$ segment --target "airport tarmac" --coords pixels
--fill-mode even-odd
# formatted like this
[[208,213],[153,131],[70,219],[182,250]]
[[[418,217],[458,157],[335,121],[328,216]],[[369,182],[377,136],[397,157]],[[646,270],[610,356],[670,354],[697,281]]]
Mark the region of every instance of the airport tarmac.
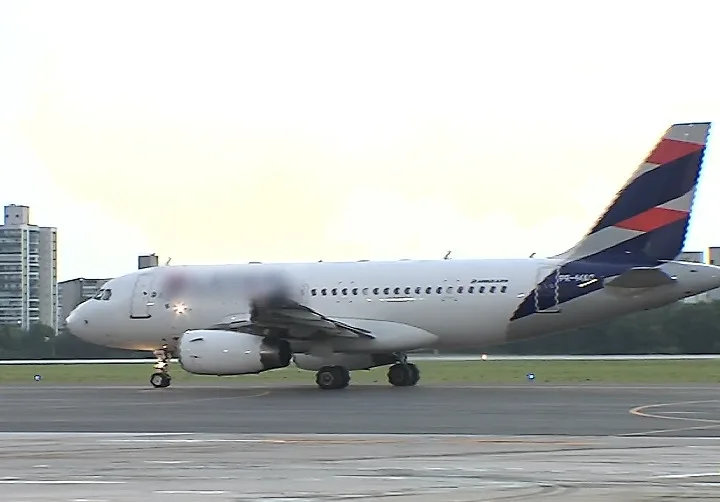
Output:
[[199,500],[245,502],[252,500],[302,502],[354,499],[373,501],[579,500],[588,501],[701,500],[716,499],[720,487],[720,400],[714,387],[676,386],[558,386],[542,385],[391,388],[383,386],[355,386],[335,393],[309,387],[177,386],[161,390],[134,387],[50,386],[40,383],[36,386],[0,386],[0,491],[3,501],[182,501]]
[[395,434],[572,435],[624,435],[631,434],[720,436],[720,387],[600,386],[593,385],[561,386],[542,384],[483,386],[420,386],[412,388],[395,388],[383,385],[356,385],[340,391],[323,391],[312,385],[251,387],[239,385],[198,386],[176,385],[166,389],[155,389],[142,386],[54,386],[45,384],[0,386],[0,432],[131,432],[278,433]]

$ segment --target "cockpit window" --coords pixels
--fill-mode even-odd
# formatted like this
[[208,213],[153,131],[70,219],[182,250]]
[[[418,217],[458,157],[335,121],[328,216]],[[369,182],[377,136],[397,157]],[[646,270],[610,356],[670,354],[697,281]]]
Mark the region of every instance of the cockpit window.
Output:
[[109,300],[112,294],[112,290],[110,289],[106,289],[103,294],[102,296],[102,300]]
[[97,291],[97,292],[93,297],[93,299],[99,300],[103,298],[102,297],[105,291],[104,289],[101,289]]

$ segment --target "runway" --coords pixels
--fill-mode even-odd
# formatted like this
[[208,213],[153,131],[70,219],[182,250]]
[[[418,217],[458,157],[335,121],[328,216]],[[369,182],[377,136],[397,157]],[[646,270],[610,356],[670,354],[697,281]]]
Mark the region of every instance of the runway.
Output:
[[164,389],[112,386],[47,386],[40,383],[36,386],[0,386],[0,432],[202,432],[207,433],[426,434],[541,435],[627,435],[720,436],[720,389],[709,387],[554,386],[529,384],[522,386],[420,386],[412,388],[394,388],[382,385],[358,385],[339,391],[323,391],[311,386],[274,386],[256,387],[224,385],[214,386],[176,386]]
[[720,488],[720,403],[716,387],[668,387],[551,386],[545,385],[390,388],[383,386],[354,386],[339,392],[321,391],[313,387],[177,386],[162,390],[139,387],[47,386],[39,382],[37,386],[0,386],[0,490],[4,500],[43,501],[108,501],[151,500],[180,502],[195,500],[246,502],[251,500],[308,502],[359,498],[370,501],[580,500],[587,501],[634,501],[663,497],[686,500],[712,499]]

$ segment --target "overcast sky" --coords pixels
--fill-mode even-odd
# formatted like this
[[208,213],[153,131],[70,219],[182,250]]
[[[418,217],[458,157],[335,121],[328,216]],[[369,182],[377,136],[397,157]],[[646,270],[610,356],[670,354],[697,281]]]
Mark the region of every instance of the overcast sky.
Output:
[[[565,250],[584,234],[671,122],[720,120],[719,9],[713,2],[613,1],[591,4],[575,1],[301,1],[3,1],[0,10],[0,203],[30,204],[33,223],[59,228],[59,280],[77,277],[112,277],[135,269],[137,255],[154,252],[177,263],[438,258],[451,248],[457,257],[550,255]],[[720,146],[712,134],[686,247],[696,249],[720,244]]]

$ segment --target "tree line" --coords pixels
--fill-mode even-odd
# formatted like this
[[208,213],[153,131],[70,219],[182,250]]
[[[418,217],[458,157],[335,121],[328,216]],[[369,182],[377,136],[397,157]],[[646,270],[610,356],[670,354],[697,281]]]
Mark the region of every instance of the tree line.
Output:
[[[496,354],[537,355],[571,354],[582,355],[643,354],[703,354],[720,353],[720,301],[690,304],[680,302],[661,308],[629,315],[601,324],[580,328],[539,338],[506,344],[490,349]],[[90,359],[113,358],[145,358],[152,357],[151,353],[107,348],[84,342],[67,331],[61,331],[55,338],[53,328],[38,324],[25,331],[9,326],[0,326],[0,359]]]
[[720,301],[713,302],[689,303],[679,302],[660,308],[628,315],[603,323],[558,333],[539,338],[510,343],[499,347],[492,353],[523,355],[565,355],[666,354],[711,354],[720,353]]

